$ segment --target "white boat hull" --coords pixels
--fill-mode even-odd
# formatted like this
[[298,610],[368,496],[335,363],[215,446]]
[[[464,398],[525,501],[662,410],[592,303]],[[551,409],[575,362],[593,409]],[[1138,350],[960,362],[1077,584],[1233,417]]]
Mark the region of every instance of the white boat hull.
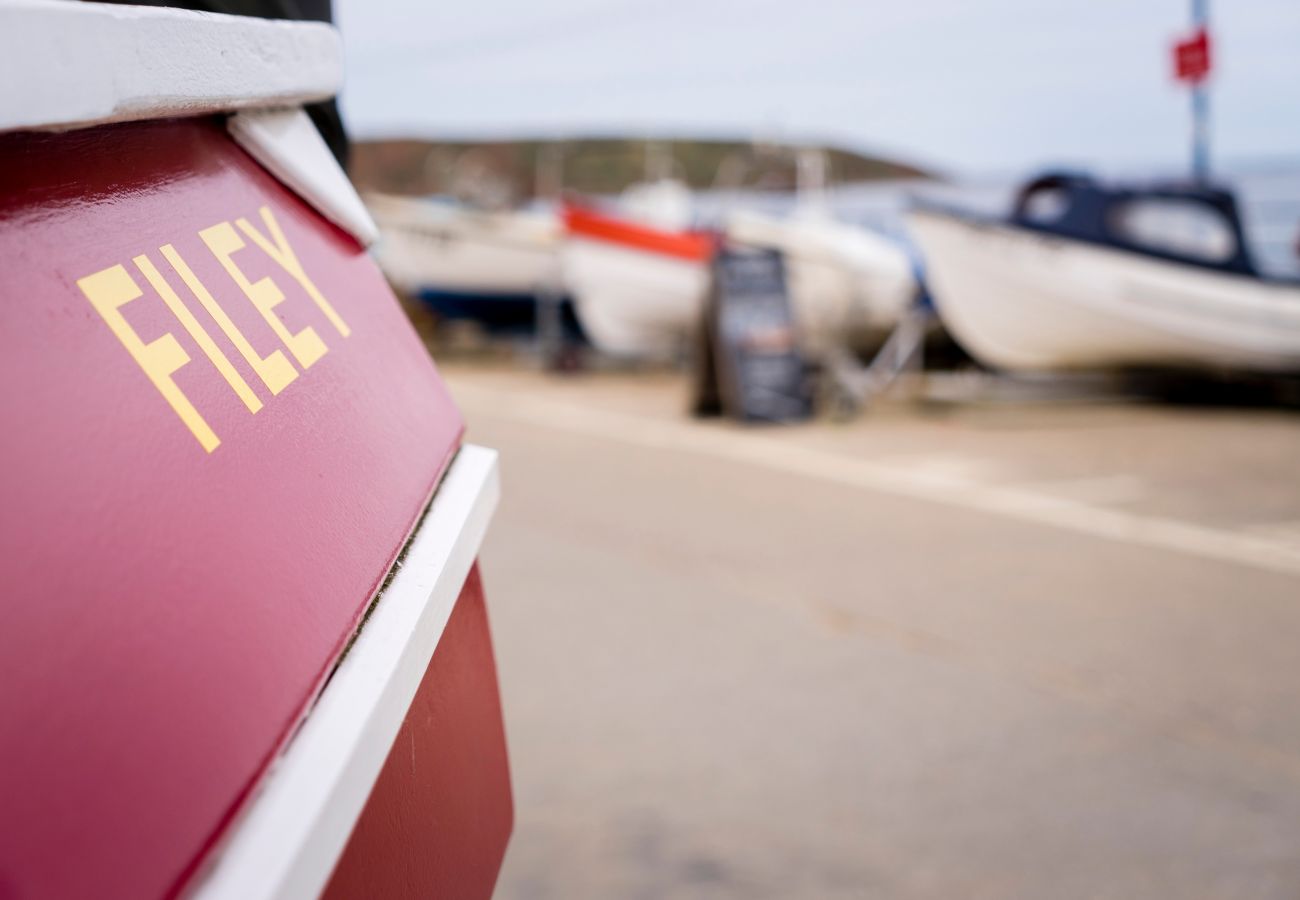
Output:
[[667,357],[680,350],[700,320],[709,283],[708,262],[687,259],[620,244],[571,235],[562,253],[564,278],[585,334],[597,348],[612,355],[630,357]]
[[563,230],[555,215],[530,211],[491,212],[445,207],[407,198],[370,198],[369,204],[382,235],[374,251],[378,263],[393,284],[409,294],[427,291],[486,296],[535,296],[540,290],[557,288],[559,281],[559,249]]
[[982,362],[1000,368],[1020,371],[1160,366],[1225,368],[1267,372],[1300,372],[1300,286],[1223,273],[997,224],[978,222],[943,212],[920,210],[910,215],[911,230],[925,253],[928,283],[944,323],[956,340]]
[[887,240],[854,226],[819,218],[778,219],[746,211],[731,215],[726,224],[727,237],[742,244],[779,250],[784,255],[791,306],[804,348],[814,354],[830,346],[862,347],[876,344],[893,328],[916,294],[916,283],[907,254]]

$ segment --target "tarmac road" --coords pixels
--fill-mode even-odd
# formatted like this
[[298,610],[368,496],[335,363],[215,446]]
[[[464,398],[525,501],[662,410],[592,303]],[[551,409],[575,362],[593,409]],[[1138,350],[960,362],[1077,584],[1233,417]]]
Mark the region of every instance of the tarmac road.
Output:
[[516,788],[517,825],[498,889],[499,898],[1085,898],[1300,897],[1300,413],[1210,411],[1093,401],[972,404],[936,413],[890,407],[854,424],[754,430],[686,420],[684,383],[667,376],[555,378],[462,366],[443,368],[470,422],[469,440],[501,448],[505,496],[483,555]]

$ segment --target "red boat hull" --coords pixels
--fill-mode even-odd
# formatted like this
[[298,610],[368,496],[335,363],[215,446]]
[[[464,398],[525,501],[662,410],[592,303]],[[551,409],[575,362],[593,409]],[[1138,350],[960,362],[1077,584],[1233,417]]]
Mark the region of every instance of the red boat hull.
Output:
[[[463,422],[426,352],[364,249],[261,167],[232,140],[219,117],[103,126],[60,134],[0,133],[0,370],[9,386],[0,403],[4,431],[0,579],[5,585],[0,642],[0,896],[131,898],[174,895],[189,887],[236,828],[270,768],[313,705],[460,445]],[[490,859],[499,861],[510,827],[509,790],[494,673],[477,575],[472,575],[420,692],[418,783],[437,828],[411,818],[408,847],[427,839],[462,848],[466,871],[455,861],[425,873],[453,885],[485,884]],[[371,821],[385,814],[367,812],[336,878],[369,868]],[[387,769],[375,793],[379,803],[393,791]],[[481,806],[484,823],[464,812]]]

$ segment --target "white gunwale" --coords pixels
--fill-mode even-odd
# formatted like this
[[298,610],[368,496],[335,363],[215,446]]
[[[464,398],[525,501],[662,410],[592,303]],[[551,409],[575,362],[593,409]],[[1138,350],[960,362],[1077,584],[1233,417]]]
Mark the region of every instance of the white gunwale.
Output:
[[202,900],[260,900],[316,897],[323,889],[366,802],[431,659],[476,556],[499,497],[498,455],[494,450],[468,444],[462,447],[443,479],[396,572],[303,724],[264,780],[191,895]]
[[65,130],[113,122],[197,115],[251,108],[295,106],[337,95],[343,83],[342,45],[336,28],[326,23],[277,21],[173,9],[47,0],[0,0],[0,84],[22,88],[0,91],[0,130]]
[[0,131],[64,131],[118,122],[230,113],[230,135],[279,180],[366,247],[377,239],[377,228],[342,170],[299,106],[336,95],[343,83],[342,45],[337,30],[327,23],[272,20],[170,9],[49,0],[0,0],[0,85],[22,85],[22,90],[0,90]]

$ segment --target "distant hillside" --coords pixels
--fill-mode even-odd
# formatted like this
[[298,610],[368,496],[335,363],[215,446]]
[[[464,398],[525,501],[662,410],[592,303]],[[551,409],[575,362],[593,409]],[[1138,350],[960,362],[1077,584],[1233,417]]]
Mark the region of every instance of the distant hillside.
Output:
[[[397,139],[358,142],[354,145],[349,173],[360,189],[405,194],[484,194],[487,202],[508,202],[551,192],[557,180],[564,189],[586,193],[612,193],[647,177],[647,172],[670,172],[695,188],[745,186],[781,190],[793,188],[796,179],[794,147],[729,141],[680,140],[647,142],[642,140],[586,139],[555,141],[448,142]],[[832,183],[929,176],[928,172],[902,162],[867,156],[836,148],[826,148]]]

